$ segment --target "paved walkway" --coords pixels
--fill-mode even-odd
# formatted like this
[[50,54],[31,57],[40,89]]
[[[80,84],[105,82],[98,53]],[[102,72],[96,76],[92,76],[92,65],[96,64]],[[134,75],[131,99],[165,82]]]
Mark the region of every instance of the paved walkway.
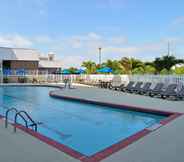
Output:
[[[184,152],[183,154],[184,146],[184,116],[182,116],[144,137],[120,151],[115,153],[109,157],[103,160],[103,162],[184,162]],[[27,134],[19,130],[16,134],[12,133],[13,128],[5,129],[3,121],[0,121],[0,142],[1,146],[0,157],[2,162],[76,162],[79,161],[65,154],[50,146]],[[169,101],[136,95],[128,94],[120,92],[113,91],[101,89],[84,87],[73,89],[65,89],[57,91],[56,93],[67,96],[88,99],[96,101],[100,101],[118,104],[124,104],[143,107],[149,109],[149,108],[153,109],[169,111],[180,112],[184,113],[184,101]]]

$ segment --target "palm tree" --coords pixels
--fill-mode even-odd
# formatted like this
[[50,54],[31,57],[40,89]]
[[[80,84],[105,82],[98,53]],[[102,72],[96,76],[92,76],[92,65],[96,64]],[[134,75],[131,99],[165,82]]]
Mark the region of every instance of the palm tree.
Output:
[[134,70],[134,69],[139,68],[140,71],[140,68],[142,72],[144,68],[144,63],[141,61],[137,59],[124,57],[119,61],[120,63],[124,68],[125,70],[126,75],[127,74],[132,74]]
[[92,74],[96,73],[96,63],[91,61],[85,61],[82,63],[82,67],[85,67],[86,69],[87,74]]
[[115,60],[107,60],[106,62],[101,65],[107,67],[108,67],[112,69],[113,71],[113,73],[118,74],[123,74],[124,72],[124,68],[120,63],[119,61]]
[[77,69],[78,68],[72,67],[71,67],[68,69],[71,74],[75,74],[75,73]]
[[145,69],[145,73],[148,74],[155,74],[156,72],[156,70],[154,66],[150,64],[144,66],[146,67],[143,69]]

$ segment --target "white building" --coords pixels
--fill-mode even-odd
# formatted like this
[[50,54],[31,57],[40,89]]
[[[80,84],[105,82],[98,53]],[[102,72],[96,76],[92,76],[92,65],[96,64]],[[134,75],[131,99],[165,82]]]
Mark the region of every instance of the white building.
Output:
[[62,66],[62,62],[59,60],[55,59],[55,54],[51,53],[50,53],[46,56],[43,55],[38,51],[34,49],[18,48],[14,48],[0,47],[0,60],[1,70],[4,71],[7,69],[11,71],[12,75],[15,75],[17,70],[22,69],[24,69],[27,75],[28,74],[51,74],[56,73],[60,70]]

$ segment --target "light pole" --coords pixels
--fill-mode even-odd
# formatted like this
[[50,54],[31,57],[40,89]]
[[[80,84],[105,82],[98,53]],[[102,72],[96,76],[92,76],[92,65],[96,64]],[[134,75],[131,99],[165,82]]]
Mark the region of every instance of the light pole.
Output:
[[98,48],[99,52],[99,65],[101,65],[101,52],[102,48],[100,47]]

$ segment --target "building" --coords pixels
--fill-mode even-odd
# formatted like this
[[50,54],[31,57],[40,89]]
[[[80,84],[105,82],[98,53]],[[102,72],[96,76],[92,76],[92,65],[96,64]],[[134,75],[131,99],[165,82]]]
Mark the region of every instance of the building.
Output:
[[0,63],[1,71],[5,72],[9,71],[10,73],[10,75],[16,75],[17,73],[17,71],[23,70],[27,75],[40,74],[51,74],[56,73],[61,70],[62,64],[60,60],[56,60],[55,55],[54,53],[50,53],[46,56],[42,55],[39,51],[34,49],[18,48],[14,48],[0,47]]

